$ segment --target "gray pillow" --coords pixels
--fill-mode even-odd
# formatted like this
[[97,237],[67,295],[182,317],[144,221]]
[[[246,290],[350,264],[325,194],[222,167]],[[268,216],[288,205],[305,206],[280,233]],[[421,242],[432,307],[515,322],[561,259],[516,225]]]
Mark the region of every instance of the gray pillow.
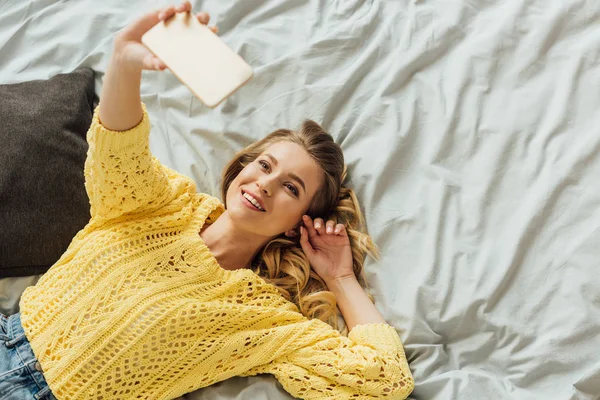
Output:
[[90,206],[84,183],[84,166],[88,147],[86,136],[98,98],[94,91],[94,71],[89,68],[80,68],[68,73],[60,74],[48,79],[0,85],[0,278],[43,274],[61,257],[68,247],[72,239],[90,220]]

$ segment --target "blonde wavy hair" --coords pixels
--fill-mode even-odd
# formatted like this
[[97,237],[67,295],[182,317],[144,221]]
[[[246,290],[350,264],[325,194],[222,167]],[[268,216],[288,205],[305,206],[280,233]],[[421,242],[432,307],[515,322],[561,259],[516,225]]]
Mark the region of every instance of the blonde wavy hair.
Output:
[[[246,165],[251,163],[271,145],[281,141],[288,141],[300,145],[320,166],[324,175],[324,182],[311,202],[307,214],[312,218],[322,218],[325,222],[331,220],[345,225],[349,237],[353,258],[353,271],[359,283],[365,290],[370,300],[374,303],[373,297],[369,292],[370,288],[365,278],[363,267],[366,253],[379,261],[378,248],[367,233],[359,203],[354,191],[345,185],[347,168],[341,148],[327,132],[317,123],[311,120],[304,120],[299,130],[278,129],[256,142],[239,151],[228,164],[223,171],[221,188],[222,196],[226,208],[227,191],[231,183]],[[347,325],[340,329],[338,320],[343,317],[338,309],[335,297],[320,276],[311,268],[299,242],[300,234],[290,238],[283,232],[274,238],[259,252],[251,263],[251,268],[266,281],[278,288],[283,297],[296,305],[304,316],[310,319],[317,318],[329,324],[346,337],[348,333]]]

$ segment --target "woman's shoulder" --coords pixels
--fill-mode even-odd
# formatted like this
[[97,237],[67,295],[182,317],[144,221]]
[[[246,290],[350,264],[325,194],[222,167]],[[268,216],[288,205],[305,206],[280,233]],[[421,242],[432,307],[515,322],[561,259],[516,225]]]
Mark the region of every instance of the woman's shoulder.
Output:
[[283,311],[291,311],[300,313],[300,311],[296,304],[286,299],[278,288],[273,284],[269,282],[254,271],[249,270],[250,284],[248,284],[248,291],[246,295],[251,302],[259,306],[272,308]]
[[194,196],[195,203],[199,209],[203,216],[205,216],[207,224],[213,223],[225,210],[224,205],[219,198],[204,192],[196,192]]

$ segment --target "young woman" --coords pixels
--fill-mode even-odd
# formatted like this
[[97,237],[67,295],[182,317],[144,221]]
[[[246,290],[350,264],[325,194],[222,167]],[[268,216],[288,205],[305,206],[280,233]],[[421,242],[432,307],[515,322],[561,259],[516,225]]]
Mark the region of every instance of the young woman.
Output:
[[[140,41],[141,36],[154,25],[178,12],[191,12],[190,2],[146,14],[118,33],[98,104],[87,137],[89,148],[85,165],[85,183],[91,206],[91,221],[77,234],[63,256],[32,286],[21,295],[20,313],[0,318],[0,395],[2,399],[46,398],[71,399],[171,399],[231,377],[272,373],[291,395],[305,399],[404,399],[411,393],[414,383],[399,336],[374,307],[371,296],[364,291],[363,263],[366,252],[376,257],[376,247],[364,230],[359,204],[352,190],[343,186],[346,173],[342,150],[318,124],[307,119],[298,131],[279,129],[239,152],[223,171],[222,202],[210,195],[197,192],[193,180],[161,164],[149,151],[150,120],[140,97],[141,70],[165,70],[165,66]],[[337,329],[338,306],[347,325],[342,333]],[[210,16],[199,12],[198,20],[207,25]]]

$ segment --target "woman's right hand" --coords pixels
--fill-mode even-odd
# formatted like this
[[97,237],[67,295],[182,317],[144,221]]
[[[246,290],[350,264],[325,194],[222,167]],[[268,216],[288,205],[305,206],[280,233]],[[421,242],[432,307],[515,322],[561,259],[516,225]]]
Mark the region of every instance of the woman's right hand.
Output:
[[[167,66],[149,50],[141,41],[141,37],[149,30],[161,21],[165,21],[178,12],[191,12],[191,5],[189,1],[185,1],[178,6],[171,6],[161,9],[153,11],[144,15],[121,30],[115,37],[114,48],[115,55],[124,63],[140,70],[164,70]],[[209,21],[210,17],[208,13],[202,12],[195,14],[199,22],[206,25]],[[215,26],[209,27],[213,32],[217,33],[219,29]]]

